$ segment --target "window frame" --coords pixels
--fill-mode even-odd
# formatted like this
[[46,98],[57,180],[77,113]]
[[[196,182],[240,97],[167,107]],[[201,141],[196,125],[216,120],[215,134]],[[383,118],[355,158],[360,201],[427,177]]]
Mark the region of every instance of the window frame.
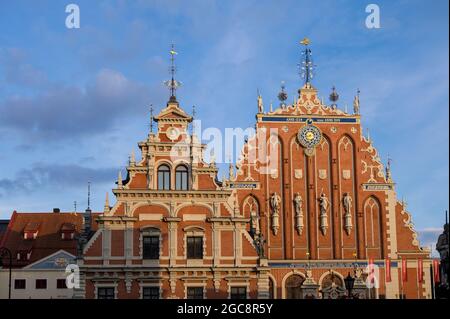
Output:
[[[230,299],[247,299],[247,287],[245,286],[234,286],[230,287]],[[236,290],[237,288],[238,292],[233,292],[233,290]],[[242,291],[243,289],[243,293]]]
[[181,164],[176,167],[175,172],[175,190],[189,190],[189,180],[188,175],[189,177],[188,171],[189,173],[188,167],[183,164]]
[[[26,279],[14,279],[14,289],[17,290],[21,290],[26,289]],[[21,283],[23,283],[23,288],[22,286],[18,286],[19,281]]]
[[[204,236],[198,235],[187,235],[186,238],[186,257],[187,259],[200,260],[204,258],[203,249],[204,251],[203,242],[204,240]],[[193,243],[189,242],[193,240]],[[190,244],[193,244],[191,248]]]
[[[142,288],[142,299],[147,299],[145,300],[154,299],[159,299],[161,298],[161,294],[160,296],[161,291],[160,287],[156,286],[145,286],[143,287]],[[150,298],[146,298],[146,294],[145,292],[148,288],[150,290],[154,290],[158,293],[154,294],[148,294],[147,296],[150,296]],[[155,297],[157,298],[152,298],[152,296]]]
[[[59,289],[69,289],[67,288],[66,279],[60,278],[59,278],[56,281],[56,288]],[[60,283],[63,283],[63,286],[60,286]]]
[[[204,287],[202,286],[187,286],[186,289],[186,299],[205,299],[204,292]],[[195,290],[195,292],[193,294],[189,292],[193,290]],[[202,291],[201,292],[201,293],[198,292]]]
[[[160,257],[160,234],[156,234],[156,232],[150,232],[146,234],[144,233],[142,236],[142,259],[149,260],[158,260]],[[155,241],[151,242],[150,245],[148,254],[146,254],[146,242],[145,244],[146,239],[151,239]],[[152,248],[157,250],[154,254],[150,253]]]
[[[105,286],[103,287],[97,287],[97,299],[110,300],[115,299],[115,287],[113,286]],[[103,298],[106,297],[110,297],[112,296],[112,298]],[[104,292],[106,293],[101,293],[101,291],[106,291]],[[110,291],[112,291],[112,295],[111,295]],[[106,292],[107,290],[108,292],[107,294]]]
[[171,190],[171,168],[168,164],[162,163],[164,164],[159,165],[157,169],[157,189],[160,190]]
[[[35,282],[35,289],[37,289],[42,290],[47,289],[47,279],[36,279]],[[42,286],[40,285],[43,284]],[[45,282],[45,286],[44,284]]]

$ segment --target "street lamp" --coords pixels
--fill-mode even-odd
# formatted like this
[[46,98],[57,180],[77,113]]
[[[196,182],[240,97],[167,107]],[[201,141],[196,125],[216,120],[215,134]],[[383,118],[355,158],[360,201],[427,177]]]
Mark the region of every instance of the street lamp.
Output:
[[8,299],[11,299],[11,289],[12,271],[12,254],[10,250],[5,247],[0,247],[0,263],[2,266],[3,268],[3,256],[7,254],[9,258],[9,286],[8,295]]
[[344,280],[346,287],[348,291],[348,299],[351,299],[352,297],[352,291],[354,286],[355,278],[353,278],[350,274],[350,272],[348,272],[348,274],[346,278]]

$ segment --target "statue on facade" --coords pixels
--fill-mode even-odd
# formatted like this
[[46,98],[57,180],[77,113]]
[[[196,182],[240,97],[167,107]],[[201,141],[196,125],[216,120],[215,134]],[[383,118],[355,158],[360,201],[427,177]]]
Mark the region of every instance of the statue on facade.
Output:
[[301,235],[304,226],[303,221],[303,213],[302,206],[303,202],[302,198],[299,193],[296,193],[295,197],[294,198],[295,218],[296,222],[296,228],[299,235]]
[[436,244],[436,249],[440,255],[440,276],[441,280],[439,285],[436,290],[436,295],[440,298],[449,298],[449,281],[448,279],[449,271],[449,225],[447,222],[444,226],[444,231],[440,236],[439,234],[438,240]]
[[275,192],[271,195],[270,201],[270,205],[272,212],[272,230],[274,235],[277,235],[279,227],[279,216],[281,203],[281,199],[279,195]]
[[261,258],[265,258],[264,253],[264,245],[266,241],[262,233],[258,234],[260,235],[255,236],[254,240],[254,244],[256,248],[258,255]]
[[328,199],[324,193],[323,192],[320,196],[319,200],[320,214],[320,228],[322,232],[323,235],[326,235],[326,232],[328,227],[327,212],[329,204],[329,200]]
[[354,98],[353,104],[354,114],[359,114],[360,112],[360,106],[359,95],[360,91],[358,89],[357,94]]
[[250,231],[252,236],[259,235],[260,233],[259,217],[257,212],[253,210],[250,212],[251,224],[251,231]]
[[258,109],[258,113],[262,113],[264,112],[263,107],[263,103],[261,95],[258,93],[257,101]]
[[344,227],[347,233],[349,236],[352,228],[352,220],[351,211],[352,203],[352,199],[348,192],[347,191],[344,195],[343,200],[344,212],[345,210],[344,217]]

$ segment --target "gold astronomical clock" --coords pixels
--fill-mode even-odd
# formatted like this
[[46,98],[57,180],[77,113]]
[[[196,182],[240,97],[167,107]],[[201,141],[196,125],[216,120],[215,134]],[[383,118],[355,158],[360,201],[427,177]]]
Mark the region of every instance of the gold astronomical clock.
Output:
[[297,134],[298,140],[301,145],[305,148],[305,153],[308,157],[314,155],[315,151],[315,147],[320,144],[322,138],[322,134],[319,128],[312,124],[312,120],[308,120],[305,126],[302,127]]

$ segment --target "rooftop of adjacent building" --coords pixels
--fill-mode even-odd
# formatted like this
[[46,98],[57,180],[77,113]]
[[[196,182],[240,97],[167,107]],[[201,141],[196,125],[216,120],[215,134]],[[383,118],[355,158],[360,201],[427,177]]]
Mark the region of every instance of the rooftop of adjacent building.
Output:
[[[75,256],[78,248],[76,239],[83,226],[83,213],[67,212],[60,212],[59,209],[54,209],[53,212],[20,212],[14,211],[9,221],[0,221],[0,247],[5,247],[11,251],[13,267],[23,267],[42,259],[60,250],[63,250]],[[97,224],[92,217],[92,229],[97,230]],[[101,213],[92,213],[93,217],[97,216]]]

